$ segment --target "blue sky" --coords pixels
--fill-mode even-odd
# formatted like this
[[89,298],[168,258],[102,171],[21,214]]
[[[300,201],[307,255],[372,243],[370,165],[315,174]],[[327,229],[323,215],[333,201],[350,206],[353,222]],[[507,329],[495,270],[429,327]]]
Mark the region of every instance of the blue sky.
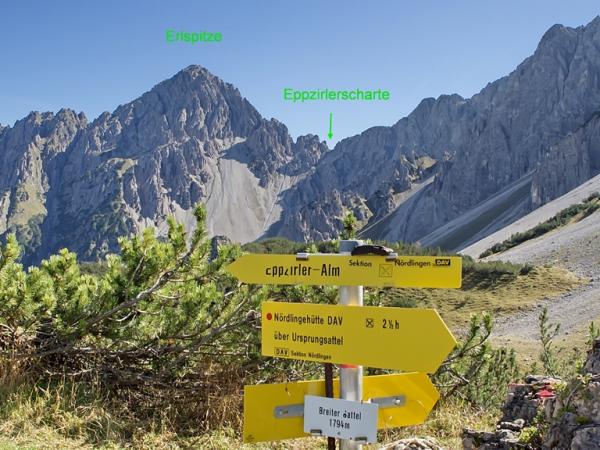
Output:
[[[533,51],[544,32],[555,23],[576,27],[590,22],[600,11],[598,0],[503,0],[499,1],[459,0],[321,1],[248,0],[178,1],[78,1],[14,1],[0,5],[0,124],[10,125],[33,110],[56,111],[64,106],[85,112],[90,120],[133,99],[190,64],[200,64],[235,86],[267,118],[275,117],[286,124],[294,137],[311,132],[325,138],[330,111],[334,119],[334,142],[375,125],[391,125],[411,111],[422,98],[454,93],[469,97],[494,80],[510,72]],[[388,89],[392,94],[389,102],[373,102],[292,104],[281,99],[284,87],[300,89]],[[224,40],[218,45],[166,44],[164,31],[169,28],[185,31],[221,31]]]

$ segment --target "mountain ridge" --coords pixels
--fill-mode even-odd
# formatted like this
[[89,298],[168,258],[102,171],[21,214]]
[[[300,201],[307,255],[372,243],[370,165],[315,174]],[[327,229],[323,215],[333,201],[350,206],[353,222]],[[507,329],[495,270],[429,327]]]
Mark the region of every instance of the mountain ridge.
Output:
[[[62,108],[57,114],[33,112],[10,127],[0,127],[0,236],[14,231],[26,249],[26,261],[34,263],[65,246],[79,253],[83,259],[96,259],[118,250],[117,237],[153,225],[164,231],[167,216],[172,215],[189,227],[193,226],[192,208],[195,203],[206,202],[209,212],[208,229],[212,235],[226,235],[243,243],[267,236],[282,236],[297,240],[318,240],[336,238],[345,211],[353,211],[368,237],[391,240],[435,242],[434,235],[445,241],[444,227],[468,213],[476,219],[478,208],[526,176],[530,177],[511,202],[486,209],[490,221],[471,220],[469,231],[480,239],[600,173],[600,115],[600,16],[585,26],[572,28],[556,25],[546,31],[534,53],[507,75],[491,83],[468,99],[455,94],[423,99],[411,113],[391,126],[372,127],[355,136],[342,139],[332,150],[316,135],[300,136],[294,141],[281,121],[264,118],[237,89],[200,66],[191,65],[129,102],[102,114],[89,124],[84,114]],[[471,236],[451,244],[459,249]]]
[[[61,162],[47,167],[53,176],[46,180],[46,173],[38,175],[47,183],[35,182],[25,206],[32,206],[36,197],[39,213],[25,221],[19,218],[28,211],[15,203],[24,180],[14,180],[0,192],[8,200],[0,204],[0,235],[15,231],[22,242],[27,242],[27,261],[36,261],[63,247],[77,251],[83,259],[95,259],[117,250],[118,235],[139,232],[145,225],[164,229],[167,216],[172,215],[191,226],[193,222],[192,206],[201,201],[209,204],[209,217],[221,216],[220,220],[209,220],[209,230],[217,234],[232,234],[240,240],[253,240],[260,236],[271,217],[277,217],[277,194],[295,178],[305,172],[329,148],[314,135],[301,136],[294,142],[280,121],[264,119],[233,85],[224,82],[202,67],[189,66],[129,103],[119,106],[111,113],[105,112],[89,124],[85,120],[77,124],[70,136],[64,136],[60,146]],[[9,146],[14,154],[44,134],[35,128],[23,133],[21,121],[50,120],[52,113],[33,113],[2,132],[1,148]],[[223,207],[213,189],[231,198],[230,213],[225,215],[219,211]],[[21,177],[30,179],[36,168],[31,166]],[[10,161],[18,160],[18,155],[10,154]],[[8,171],[1,178],[10,180]]]
[[[360,142],[368,133],[373,144],[367,147],[385,152],[386,145],[397,153],[407,146],[413,153],[430,155],[439,162],[436,180],[404,204],[393,202],[397,191],[389,186],[399,178],[387,177],[388,160],[374,158],[370,173],[360,174],[368,180],[376,174],[381,180],[377,203],[389,205],[383,214],[394,213],[393,230],[376,237],[392,240],[418,241],[438,228],[472,209],[531,171],[536,171],[546,160],[551,148],[583,124],[597,109],[600,102],[600,17],[585,26],[572,28],[556,25],[546,32],[533,55],[527,58],[511,73],[491,83],[469,99],[454,95],[423,100],[412,113],[389,128],[378,128],[379,136],[373,136],[374,128],[339,143],[333,151],[350,161],[363,161],[365,145]],[[369,222],[382,219],[377,213],[367,207],[373,192],[348,193],[343,178],[337,185],[330,177],[329,185],[312,192],[311,186],[296,186],[312,194],[308,201],[324,198],[323,205],[336,204],[329,209],[330,216],[349,208]],[[288,237],[300,234],[306,239],[330,238],[335,232],[334,228],[323,230],[310,223],[310,210],[301,208],[278,232]],[[516,218],[574,186],[549,183],[547,176],[537,176],[532,182],[530,197],[522,199],[521,210]],[[579,148],[570,147],[576,167],[572,169],[572,184],[577,185],[596,172],[597,148],[590,146],[589,158],[581,157]],[[418,128],[424,121],[436,124],[432,131]],[[536,193],[544,191],[547,195],[539,201]],[[492,232],[502,225],[498,223],[487,231]],[[448,154],[444,161],[439,160],[441,153]],[[556,151],[554,156],[558,157],[565,152]],[[595,162],[586,169],[587,160]],[[555,176],[560,173],[555,167]],[[419,180],[405,180],[409,183]]]

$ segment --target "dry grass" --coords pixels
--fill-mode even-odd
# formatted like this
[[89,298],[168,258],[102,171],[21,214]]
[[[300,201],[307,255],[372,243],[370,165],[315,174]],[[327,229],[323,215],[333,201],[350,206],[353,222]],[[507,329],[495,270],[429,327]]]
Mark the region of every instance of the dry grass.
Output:
[[523,310],[527,310],[532,304],[536,304],[541,300],[548,297],[556,296],[582,285],[584,282],[571,272],[560,268],[550,267],[537,267],[525,275],[519,275],[515,277],[504,276],[493,282],[486,279],[465,278],[462,289],[401,289],[395,290],[393,295],[389,296],[387,302],[392,304],[396,301],[404,302],[408,301],[414,302],[416,306],[433,308],[437,309],[448,325],[455,330],[463,329],[468,323],[470,316],[475,313],[488,312],[495,316],[509,314]]
[[[257,450],[313,450],[326,448],[324,438],[308,438],[270,443],[244,444],[240,439],[239,428],[225,425],[207,432],[198,431],[191,436],[183,436],[174,431],[167,419],[143,423],[133,419],[121,405],[113,404],[105,398],[93,396],[94,392],[81,392],[81,387],[62,382],[52,388],[46,389],[21,386],[9,395],[5,392],[0,405],[0,450],[47,449],[154,449],[158,450],[189,449],[224,450],[228,449]],[[441,402],[425,425],[379,432],[379,443],[385,444],[407,436],[431,436],[450,449],[460,448],[460,432],[464,426],[482,429],[490,429],[496,419],[492,413],[477,410],[457,400]],[[371,445],[364,449],[376,449],[381,445]],[[239,416],[240,410],[236,409],[232,412]]]
[[[465,427],[477,429],[494,429],[499,413],[478,409],[456,399],[440,402],[425,424],[418,426],[408,427],[400,429],[380,430],[377,445],[364,445],[364,450],[373,450],[379,448],[383,445],[405,438],[417,436],[427,436],[432,437],[445,447],[452,450],[462,448],[460,434]],[[275,443],[264,443],[249,445],[241,442],[235,432],[230,429],[219,429],[200,438],[197,442],[198,448],[214,450],[236,449],[255,450],[281,450],[285,449],[298,450],[304,449],[309,450],[326,448],[325,439],[314,438],[291,440]]]
[[241,429],[243,425],[243,418],[241,414],[243,406],[243,392],[240,382],[242,375],[233,369],[219,374],[215,380],[207,385],[205,415],[203,419],[206,429],[224,428]]
[[[600,317],[596,317],[586,323],[583,323],[573,330],[567,333],[561,334],[553,339],[552,343],[559,360],[564,364],[570,364],[579,354],[582,358],[589,347],[589,342],[590,338],[589,327],[590,323],[594,322],[597,327],[600,326]],[[540,361],[539,356],[542,350],[542,346],[540,340],[531,340],[513,337],[493,340],[493,344],[509,346],[515,350],[519,364],[524,372],[530,371],[533,365],[537,365],[536,369],[540,370]],[[550,323],[560,323],[560,317],[550,317]]]
[[392,442],[397,440],[414,436],[429,436],[434,438],[441,444],[449,449],[462,449],[461,439],[460,436],[463,429],[468,428],[484,430],[491,430],[495,428],[495,424],[499,417],[499,411],[488,411],[475,408],[457,399],[450,399],[441,401],[429,418],[426,423],[420,426],[403,428],[380,432],[380,441],[385,442]]

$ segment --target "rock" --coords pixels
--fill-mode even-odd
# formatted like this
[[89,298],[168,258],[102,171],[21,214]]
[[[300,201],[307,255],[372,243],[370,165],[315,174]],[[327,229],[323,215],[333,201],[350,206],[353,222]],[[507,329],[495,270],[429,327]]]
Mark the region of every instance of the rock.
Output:
[[52,188],[61,182],[60,171],[67,150],[77,134],[87,126],[87,119],[83,113],[77,115],[73,110],[63,109],[56,113],[46,113],[32,112],[25,118],[16,122],[13,127],[5,127],[0,130],[0,236],[15,232],[27,255],[37,251],[42,244],[42,225],[48,216],[49,198]]
[[517,433],[507,430],[500,430],[494,433],[477,431],[468,429],[464,429],[462,437],[463,450],[490,450],[495,449],[500,450],[533,449],[530,445],[519,443]]
[[595,340],[591,351],[586,360],[583,370],[587,373],[593,375],[600,375],[600,340]]
[[521,418],[517,419],[512,422],[503,422],[501,421],[498,425],[498,429],[505,430],[507,430],[519,432],[522,430],[525,425],[525,420]]
[[218,257],[218,253],[219,249],[222,245],[226,245],[231,243],[231,240],[226,236],[214,236],[211,240],[211,250],[209,258],[209,262],[214,260]]
[[446,450],[438,444],[434,439],[429,437],[423,438],[415,438],[403,439],[393,443],[387,445],[381,448],[381,450]]
[[[524,380],[524,384],[513,384],[508,387],[507,399],[503,408],[503,415],[499,423],[511,423],[517,420],[522,424],[521,428],[529,425],[533,423],[543,399],[548,396],[552,396],[552,388],[561,381],[555,378],[533,375],[527,375]],[[540,395],[543,391],[544,395]]]
[[506,401],[502,409],[503,413],[502,418],[498,423],[494,432],[465,429],[462,434],[463,448],[467,450],[483,450],[500,449],[504,450],[523,449],[528,449],[532,450],[536,448],[536,443],[528,443],[520,442],[520,435],[524,428],[535,425],[536,419],[543,407],[548,404],[549,399],[554,398],[556,387],[561,381],[555,378],[536,375],[527,375],[524,379],[524,383],[509,385]]
[[[467,450],[508,449],[581,450],[600,449],[600,374],[595,373],[600,363],[600,339],[597,339],[589,353],[581,375],[571,381],[557,392],[560,381],[554,378],[532,375],[525,377],[525,384],[510,385],[507,401],[503,409],[503,418],[498,424],[495,433],[465,429],[463,433],[463,447]],[[544,433],[531,442],[520,442],[520,433],[528,426],[534,426]],[[539,412],[543,412],[543,422],[539,423]]]
[[578,429],[574,434],[573,438],[571,442],[570,450],[589,450],[600,449],[600,425],[593,425],[588,427]]
[[568,383],[558,396],[548,402],[545,408],[545,417],[549,425],[543,441],[544,449],[600,449],[600,375],[597,371],[600,366],[600,339],[596,339],[589,353],[582,371],[582,375]]

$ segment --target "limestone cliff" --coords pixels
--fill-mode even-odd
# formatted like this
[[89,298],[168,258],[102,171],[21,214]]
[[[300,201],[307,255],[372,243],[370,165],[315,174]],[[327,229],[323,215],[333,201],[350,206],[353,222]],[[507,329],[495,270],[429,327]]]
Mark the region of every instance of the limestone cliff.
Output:
[[208,233],[246,242],[267,236],[283,236],[298,240],[330,239],[337,236],[345,210],[353,211],[363,227],[362,236],[380,239],[414,241],[458,249],[493,232],[600,173],[600,17],[585,26],[572,28],[556,25],[546,32],[533,55],[521,63],[512,73],[492,83],[469,99],[452,94],[423,100],[413,112],[390,127],[375,127],[339,142],[332,151],[315,135],[300,136],[294,142],[285,125],[274,119],[266,120],[235,88],[199,66],[188,67],[131,102],[107,112],[88,125],[86,118],[67,109],[54,113],[32,113],[11,127],[0,127],[0,236],[15,231],[26,249],[26,262],[35,262],[65,246],[92,260],[117,249],[117,236],[137,232],[150,224],[163,232],[169,214],[193,227],[192,207],[200,201],[208,205]]

